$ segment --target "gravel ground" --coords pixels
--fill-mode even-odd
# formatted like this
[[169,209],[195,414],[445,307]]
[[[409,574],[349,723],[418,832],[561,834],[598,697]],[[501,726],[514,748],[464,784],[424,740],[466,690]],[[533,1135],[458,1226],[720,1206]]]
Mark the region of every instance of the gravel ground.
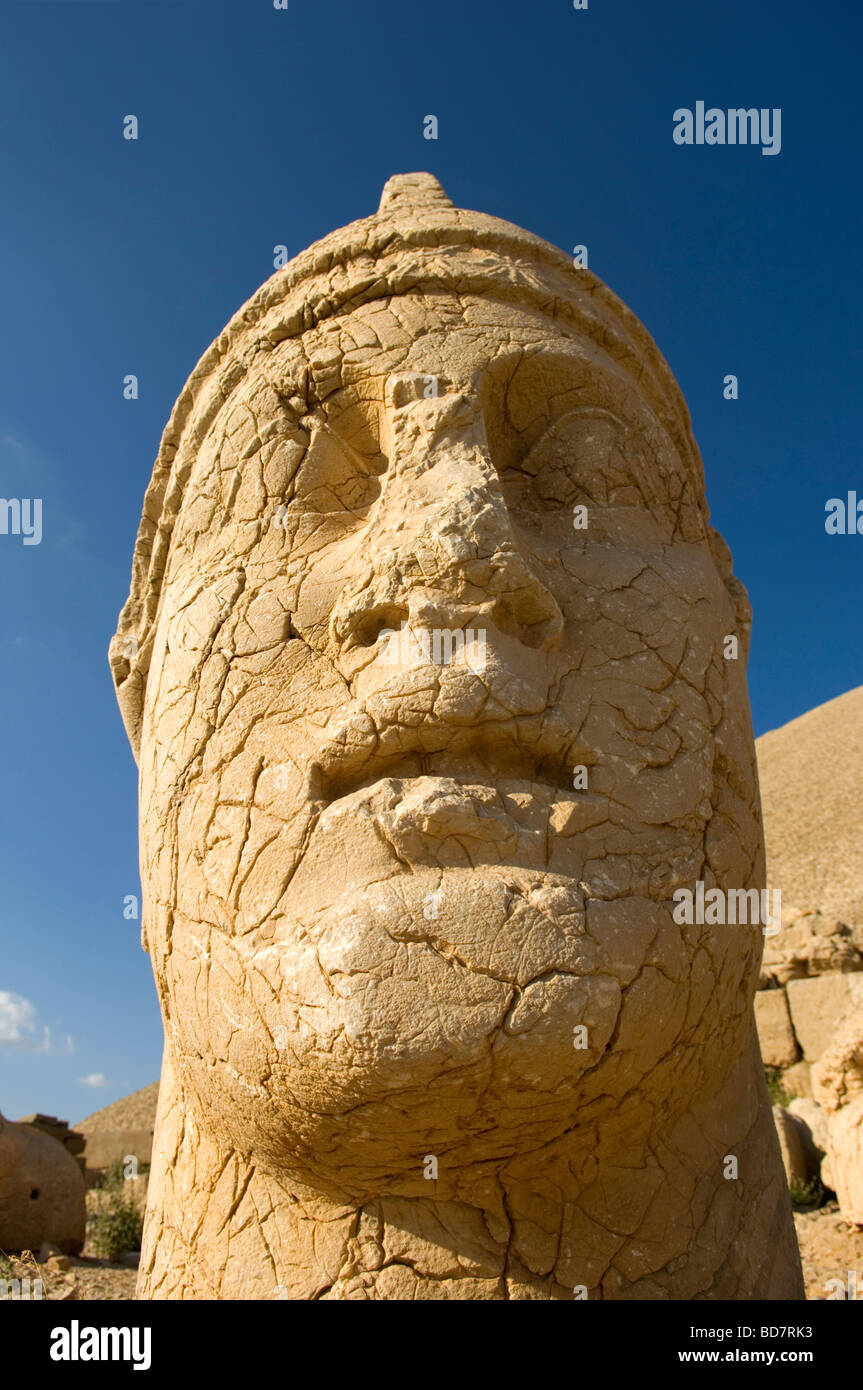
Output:
[[34,1279],[42,1279],[42,1299],[58,1301],[83,1300],[130,1300],[134,1299],[137,1270],[123,1263],[83,1257],[69,1257],[69,1271],[53,1269],[50,1263],[41,1265],[29,1260],[11,1259],[11,1273],[5,1260],[1,1274],[7,1278],[30,1279],[32,1288]]
[[863,1301],[863,1228],[854,1225],[843,1218],[835,1201],[813,1212],[795,1212],[795,1222],[802,1259],[807,1300],[824,1300],[837,1293],[826,1285],[829,1279],[841,1278],[847,1282],[849,1271],[856,1271],[857,1301]]

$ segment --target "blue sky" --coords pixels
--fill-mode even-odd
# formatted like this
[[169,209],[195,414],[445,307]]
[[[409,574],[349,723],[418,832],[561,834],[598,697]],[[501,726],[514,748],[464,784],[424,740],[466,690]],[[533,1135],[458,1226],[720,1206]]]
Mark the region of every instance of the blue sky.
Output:
[[[825,500],[863,487],[861,447],[859,6],[791,0],[730,0],[718,7],[677,0],[591,0],[585,12],[565,0],[291,0],[283,13],[266,0],[153,3],[0,2],[0,273],[5,330],[0,338],[0,496],[43,499],[42,543],[0,534],[0,725],[3,735],[0,841],[0,1110],[12,1118],[38,1108],[74,1120],[159,1076],[162,1029],[137,922],[123,918],[124,896],[138,893],[135,775],[104,655],[127,587],[141,503],[164,422],[191,368],[233,312],[272,271],[276,243],[295,253],[333,228],[373,211],[389,174],[430,168],[457,203],[509,218],[566,249],[586,243],[592,267],[646,323],[682,384],[705,462],[711,506],[755,606],[750,688],[757,734],[862,683],[858,609],[863,536],[826,536]],[[782,108],[782,150],[773,158],[754,147],[677,146],[672,138],[674,110],[707,106]],[[723,400],[723,377],[739,376],[740,400]],[[122,139],[123,116],[140,119],[138,142]],[[139,376],[139,400],[122,399],[125,374]],[[425,115],[438,115],[439,139],[423,139]]]

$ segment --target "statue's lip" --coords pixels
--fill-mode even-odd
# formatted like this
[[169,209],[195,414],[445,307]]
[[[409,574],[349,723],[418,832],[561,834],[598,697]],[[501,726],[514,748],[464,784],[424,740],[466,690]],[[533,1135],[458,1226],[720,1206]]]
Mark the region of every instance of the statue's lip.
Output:
[[405,781],[422,777],[448,778],[492,787],[503,780],[547,787],[556,794],[573,792],[573,765],[589,759],[583,749],[580,757],[573,754],[574,737],[556,721],[537,730],[537,720],[531,720],[530,738],[519,738],[517,726],[504,732],[495,724],[481,724],[468,728],[443,727],[439,724],[424,725],[415,730],[389,729],[369,746],[359,747],[333,743],[314,764],[309,781],[309,799],[323,808],[386,779]]

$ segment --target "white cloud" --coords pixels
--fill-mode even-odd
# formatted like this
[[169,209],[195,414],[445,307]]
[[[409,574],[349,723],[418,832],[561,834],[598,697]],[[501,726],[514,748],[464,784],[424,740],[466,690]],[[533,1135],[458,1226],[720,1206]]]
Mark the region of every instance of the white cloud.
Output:
[[[51,1054],[61,1050],[54,1044],[50,1028],[44,1024],[40,1029],[37,1023],[37,1011],[33,1003],[22,996],[11,991],[0,990],[0,1046],[7,1046],[26,1051]],[[74,1052],[74,1042],[70,1035],[65,1036],[63,1050]]]
[[0,991],[0,1043],[31,1043],[35,1030],[36,1010],[31,1002],[19,995],[8,991]]
[[98,1073],[91,1073],[78,1079],[80,1084],[95,1088],[100,1088],[108,1085],[108,1081],[104,1074]]
[[13,434],[7,431],[3,431],[0,435],[0,448],[15,455],[19,458],[26,458],[28,453],[27,447],[22,440]]

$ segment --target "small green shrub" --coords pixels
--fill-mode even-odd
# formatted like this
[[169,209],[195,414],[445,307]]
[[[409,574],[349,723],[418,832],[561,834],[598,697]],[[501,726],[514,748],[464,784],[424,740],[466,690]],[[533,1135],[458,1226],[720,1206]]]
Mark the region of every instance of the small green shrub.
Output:
[[124,1183],[124,1165],[122,1160],[117,1160],[104,1170],[96,1186],[104,1192],[116,1192],[122,1190]]
[[90,1216],[88,1224],[88,1237],[93,1250],[97,1256],[111,1260],[126,1252],[140,1249],[143,1227],[142,1215],[136,1205],[125,1197],[121,1186],[103,1184],[106,1198],[100,1208]]
[[765,1071],[765,1076],[768,1092],[773,1103],[786,1107],[794,1097],[794,1093],[786,1090],[783,1081],[782,1073],[779,1068],[767,1067]]
[[[126,1165],[125,1160],[120,1159],[111,1164],[103,1171],[101,1176],[95,1185],[98,1189],[111,1192],[123,1190],[126,1179]],[[149,1176],[149,1165],[141,1164],[135,1176]]]
[[824,1205],[829,1199],[828,1191],[817,1177],[805,1183],[798,1179],[793,1179],[789,1187],[793,1210],[809,1211],[817,1209]]

